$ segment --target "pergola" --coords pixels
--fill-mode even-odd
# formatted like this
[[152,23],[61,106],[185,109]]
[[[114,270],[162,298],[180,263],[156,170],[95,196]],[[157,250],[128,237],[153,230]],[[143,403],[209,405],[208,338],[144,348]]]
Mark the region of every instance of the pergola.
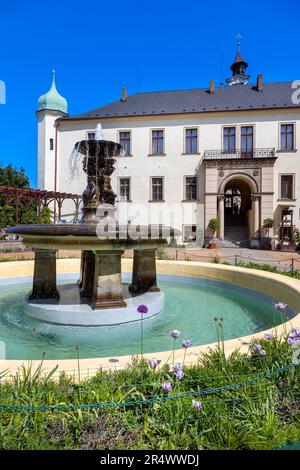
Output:
[[80,203],[82,199],[81,195],[51,191],[27,188],[22,188],[7,186],[0,186],[0,199],[4,200],[6,205],[9,205],[13,200],[15,207],[16,224],[19,225],[19,212],[20,202],[24,203],[25,208],[29,208],[31,202],[35,202],[37,207],[37,213],[38,221],[41,222],[41,211],[42,207],[47,206],[54,201],[54,222],[61,219],[61,212],[64,201],[69,200],[73,200],[75,207],[75,218],[78,219]]

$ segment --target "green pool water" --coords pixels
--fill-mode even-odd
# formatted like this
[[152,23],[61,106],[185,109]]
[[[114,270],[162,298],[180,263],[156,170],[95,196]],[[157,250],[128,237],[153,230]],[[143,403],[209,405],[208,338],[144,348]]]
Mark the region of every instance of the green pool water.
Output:
[[300,441],[297,442],[288,444],[287,444],[279,448],[278,450],[298,450],[299,452],[300,448]]
[[[250,289],[244,289],[225,283],[184,277],[163,275],[159,277],[159,286],[165,293],[165,309],[156,317],[144,321],[144,352],[152,352],[172,349],[173,341],[169,335],[170,330],[177,328],[183,333],[181,339],[188,338],[194,346],[216,341],[216,333],[214,317],[224,317],[224,335],[226,339],[244,336],[274,326],[282,321],[280,315],[274,312],[272,302],[279,299],[270,298]],[[140,353],[140,323],[135,323],[106,327],[77,327],[46,324],[28,317],[25,312],[27,307],[25,296],[31,288],[30,278],[24,278],[11,281],[1,281],[0,290],[0,338],[2,350],[5,348],[7,359],[40,359],[45,352],[47,359],[63,359],[76,357],[76,345],[80,345],[80,357],[84,358],[101,356],[132,355]],[[75,281],[76,275],[59,277],[60,284]],[[129,281],[129,277],[125,274],[124,281]],[[176,347],[181,347],[181,341],[178,341]],[[288,315],[292,316],[293,312],[289,310]]]

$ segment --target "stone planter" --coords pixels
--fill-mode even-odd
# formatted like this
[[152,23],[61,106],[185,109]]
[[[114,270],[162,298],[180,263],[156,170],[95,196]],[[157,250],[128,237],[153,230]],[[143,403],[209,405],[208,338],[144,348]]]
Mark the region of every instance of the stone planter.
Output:
[[209,249],[216,249],[217,247],[217,243],[214,241],[211,242],[210,241],[207,247]]

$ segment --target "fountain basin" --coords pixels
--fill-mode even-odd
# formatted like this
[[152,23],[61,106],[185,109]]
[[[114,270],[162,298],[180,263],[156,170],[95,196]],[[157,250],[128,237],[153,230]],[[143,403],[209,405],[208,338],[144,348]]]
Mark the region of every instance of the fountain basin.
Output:
[[148,292],[138,296],[132,296],[128,289],[128,285],[123,285],[123,297],[126,303],[126,308],[121,307],[109,308],[104,308],[97,310],[93,310],[88,303],[81,303],[79,292],[78,285],[74,284],[66,284],[59,287],[60,298],[58,303],[29,302],[26,312],[32,318],[48,323],[59,325],[88,327],[103,326],[114,326],[141,321],[141,314],[137,312],[137,307],[142,304],[147,305],[148,311],[147,315],[144,315],[143,320],[149,320],[163,311],[165,296],[163,292]]
[[22,236],[24,244],[33,248],[50,249],[75,249],[88,250],[92,249],[97,250],[117,248],[146,248],[157,247],[165,244],[168,238],[180,235],[179,231],[170,227],[162,225],[124,225],[116,224],[108,225],[102,225],[98,223],[80,224],[51,224],[21,225],[9,228],[6,232]]
[[[9,233],[21,235],[25,245],[33,248],[35,252],[35,263],[32,289],[29,293],[28,298],[29,302],[40,303],[42,307],[46,304],[55,304],[60,307],[60,293],[57,285],[56,272],[56,255],[58,249],[81,250],[81,262],[79,284],[80,297],[73,303],[77,314],[73,324],[92,325],[102,323],[101,316],[94,317],[90,320],[85,318],[85,313],[89,318],[89,311],[87,307],[83,313],[81,304],[86,303],[94,310],[118,309],[122,307],[124,316],[129,321],[134,321],[132,302],[130,296],[128,301],[124,298],[122,284],[121,259],[126,248],[132,248],[134,252],[134,259],[132,277],[132,282],[128,288],[132,296],[140,296],[149,293],[157,293],[161,290],[157,287],[155,251],[158,247],[166,244],[168,237],[177,235],[178,231],[162,225],[138,226],[117,224],[115,220],[105,218],[105,222],[74,224],[32,225],[22,225],[8,229]],[[55,308],[54,323],[69,324],[69,315],[64,315],[61,309]],[[161,301],[157,304],[154,300],[153,315],[162,310]],[[122,311],[116,322],[111,312],[112,320],[104,324],[116,324],[122,316]],[[34,310],[35,314],[40,317],[40,312],[45,311],[41,309],[38,313]],[[48,313],[44,321],[50,321]],[[63,319],[58,319],[60,311]],[[158,296],[159,300],[164,297]]]
[[[237,347],[242,352],[247,352],[251,342],[258,338],[263,338],[265,333],[273,333],[279,336],[289,331],[291,327],[300,328],[300,281],[277,274],[229,266],[217,265],[209,263],[169,261],[157,261],[158,274],[171,275],[176,281],[177,275],[181,278],[194,279],[196,283],[202,280],[216,282],[220,281],[237,288],[245,288],[250,290],[252,300],[261,295],[269,296],[269,302],[279,300],[288,304],[292,312],[289,319],[286,323],[278,324],[276,328],[262,324],[261,329],[249,334],[249,330],[241,328],[224,342],[225,353],[229,356]],[[145,333],[151,329],[156,337],[161,336],[162,340],[161,346],[153,347],[149,350],[149,345],[144,351],[145,360],[155,357],[164,363],[172,357],[172,341],[170,345],[169,329],[178,327],[182,332],[182,337],[190,334],[183,325],[187,325],[193,333],[193,346],[187,350],[185,362],[187,365],[197,363],[199,355],[216,346],[215,334],[210,334],[206,324],[200,321],[200,332],[204,333],[205,340],[197,344],[197,332],[195,328],[195,316],[192,317],[191,304],[193,298],[187,290],[179,315],[163,328],[161,324],[166,320],[165,311],[145,324]],[[97,354],[91,350],[88,356],[84,355],[84,351],[81,346],[80,356],[81,378],[92,375],[100,368],[111,369],[126,367],[131,363],[132,355],[139,354],[139,324],[135,323],[115,327],[104,327],[101,336],[95,329],[95,336],[97,344],[101,344],[102,340],[106,341],[110,349],[104,354]],[[10,355],[8,346],[8,356],[11,360],[0,361],[0,371],[9,367],[12,375],[23,363],[26,367],[30,351],[30,358],[39,360],[33,360],[32,365],[33,371],[39,364],[42,351],[48,352],[43,365],[46,373],[58,364],[57,376],[62,370],[76,376],[77,366],[75,344],[81,344],[73,334],[73,329],[69,329],[70,341],[72,354],[68,353],[63,344],[59,344],[64,360],[52,355],[50,349],[38,343],[39,338],[30,339],[32,335],[32,326],[28,330],[25,350],[23,356]],[[26,275],[28,283],[33,271],[33,262],[24,261],[0,264],[0,272],[1,284],[6,286],[6,280],[10,278],[11,285],[18,289]],[[78,271],[80,264],[78,259],[58,260],[58,273],[65,276]],[[16,345],[20,343],[18,336],[7,322],[0,330],[0,340],[4,341],[6,327]],[[47,324],[41,325],[44,333],[42,338],[49,338],[49,348],[53,346],[52,326]],[[121,343],[112,332],[131,326],[132,330],[130,335],[126,335]],[[184,351],[181,347],[181,340],[176,343],[175,362],[182,363]],[[130,272],[132,268],[132,260],[125,258],[122,262],[123,272]],[[222,315],[225,311],[225,305],[222,301],[219,308],[216,303],[214,310],[210,315]],[[197,310],[200,319],[204,304],[200,298]],[[15,308],[11,298],[5,307],[9,308]],[[94,329],[87,329],[88,335],[93,334]],[[36,355],[33,355],[33,347],[36,342]],[[175,285],[173,291],[175,297],[178,291]],[[235,329],[239,326],[236,320],[233,325]],[[131,337],[136,328],[136,339]],[[65,329],[64,325],[53,328]],[[225,318],[225,333],[228,324]],[[19,297],[24,304],[23,294]],[[214,329],[212,317],[210,326]],[[171,293],[167,292],[166,302]],[[259,313],[264,318],[264,310]],[[2,306],[1,311],[1,319],[4,311]],[[170,313],[173,319],[173,306]],[[235,314],[229,310],[230,316]]]

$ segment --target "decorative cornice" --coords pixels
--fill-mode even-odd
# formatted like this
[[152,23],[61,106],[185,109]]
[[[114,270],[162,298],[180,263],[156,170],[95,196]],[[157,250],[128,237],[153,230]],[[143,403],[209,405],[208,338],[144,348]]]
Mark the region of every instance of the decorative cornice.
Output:
[[250,160],[242,159],[228,159],[204,160],[205,166],[207,168],[215,168],[219,169],[230,168],[258,168],[267,166],[269,167],[273,167],[276,159],[272,158],[268,158],[264,159],[260,158],[261,159],[248,159]]

